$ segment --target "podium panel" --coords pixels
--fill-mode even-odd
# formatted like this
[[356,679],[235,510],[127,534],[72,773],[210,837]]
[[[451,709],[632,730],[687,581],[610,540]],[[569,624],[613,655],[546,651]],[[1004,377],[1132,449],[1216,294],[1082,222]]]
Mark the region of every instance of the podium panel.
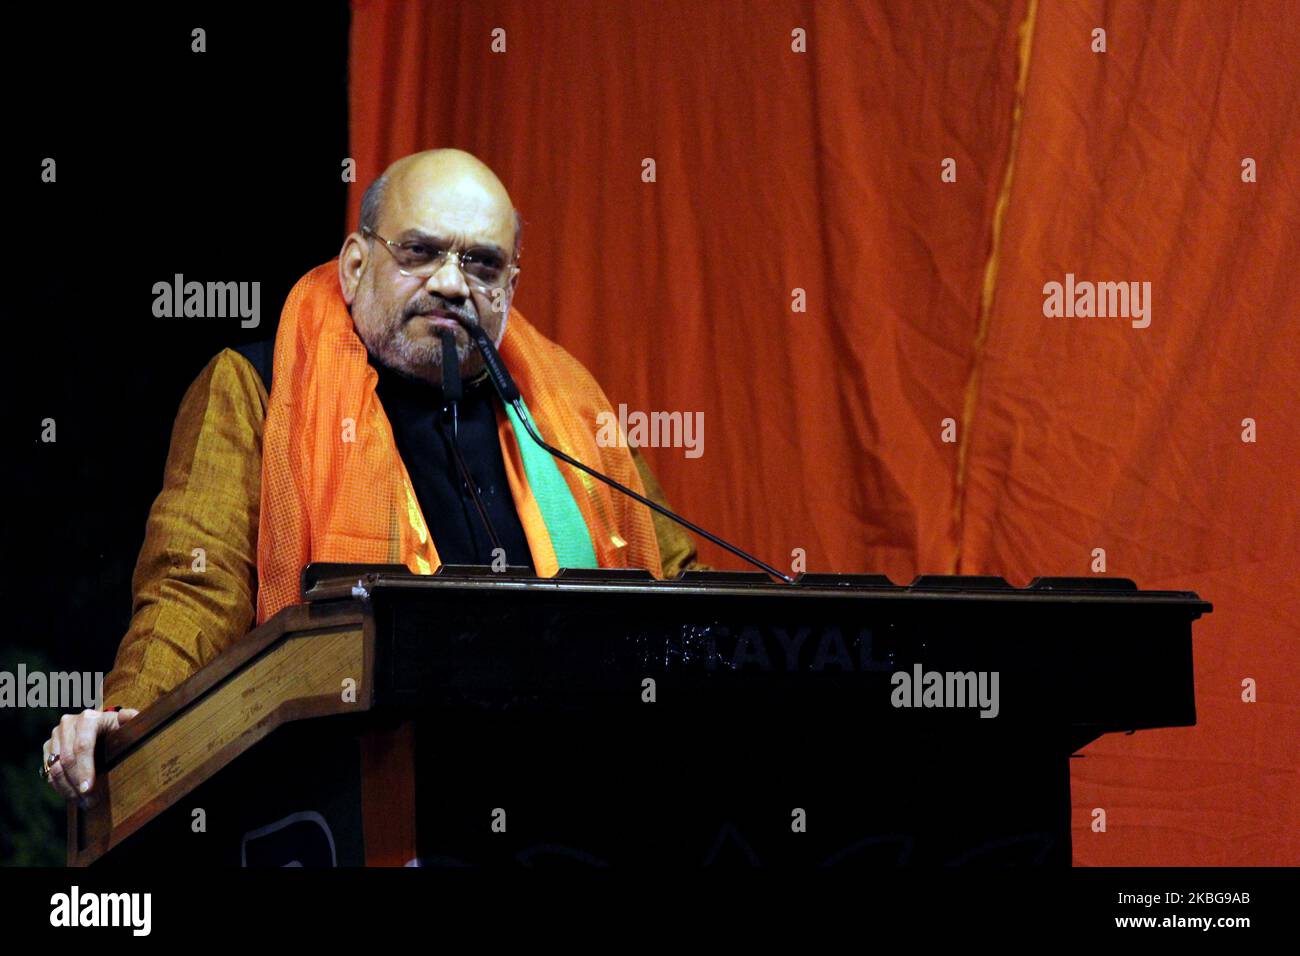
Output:
[[792,586],[745,574],[688,574],[666,583],[627,572],[564,572],[552,580],[450,567],[431,577],[390,569],[323,566],[306,569],[303,605],[289,608],[106,741],[99,766],[106,799],[89,813],[70,812],[70,861],[139,863],[177,856],[222,866],[408,865],[454,867],[602,866],[667,868],[730,865],[794,868],[1070,864],[1070,757],[1100,733],[1194,724],[1191,626],[1210,606],[1189,592],[1144,592],[1127,582],[1043,578],[1023,590],[989,578],[923,578],[904,588],[879,578],[806,575]]

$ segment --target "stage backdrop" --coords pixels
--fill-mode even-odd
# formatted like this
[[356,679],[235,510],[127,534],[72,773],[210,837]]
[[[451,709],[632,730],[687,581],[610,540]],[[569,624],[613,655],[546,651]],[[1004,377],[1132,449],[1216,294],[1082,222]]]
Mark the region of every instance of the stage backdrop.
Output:
[[[1300,864],[1298,559],[1300,158],[1296,105],[1300,34],[1290,3],[760,2],[526,0],[461,4],[354,0],[351,57],[351,154],[357,162],[350,226],[364,185],[397,156],[440,145],[471,150],[499,172],[526,220],[519,309],[577,356],[628,410],[703,412],[703,455],[670,448],[646,450],[673,503],[689,516],[781,565],[801,548],[809,570],[885,572],[900,583],[923,571],[1002,575],[1020,585],[1036,574],[1091,575],[1101,566],[1146,588],[1193,588],[1217,607],[1196,629],[1198,727],[1104,739],[1073,763],[1075,860],[1081,864]],[[1107,299],[1109,316],[1045,315],[1046,283],[1136,282],[1140,300]],[[718,549],[701,549],[711,564],[736,566]],[[1094,807],[1106,810],[1106,832],[1092,829]]]

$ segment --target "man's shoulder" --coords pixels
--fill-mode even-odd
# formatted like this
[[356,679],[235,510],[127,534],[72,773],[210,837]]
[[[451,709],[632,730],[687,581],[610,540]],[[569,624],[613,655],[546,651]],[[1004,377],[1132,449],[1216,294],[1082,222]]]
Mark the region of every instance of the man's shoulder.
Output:
[[[604,402],[604,392],[596,378],[580,360],[557,342],[545,335],[532,324],[524,320],[517,323],[516,327],[533,355],[542,360],[548,373],[555,378],[555,384],[577,395],[589,396],[600,402]],[[511,322],[523,318],[516,313]]]
[[255,420],[259,430],[267,409],[269,369],[264,375],[258,364],[256,352],[250,355],[245,347],[224,348],[212,358],[189,385],[182,399],[176,425],[196,428],[232,417]]

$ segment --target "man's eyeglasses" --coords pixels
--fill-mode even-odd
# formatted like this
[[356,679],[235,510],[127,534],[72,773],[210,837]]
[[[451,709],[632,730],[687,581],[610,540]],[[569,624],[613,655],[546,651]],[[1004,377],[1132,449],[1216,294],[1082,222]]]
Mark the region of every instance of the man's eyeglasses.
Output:
[[440,270],[448,259],[452,259],[469,282],[487,291],[504,287],[518,272],[517,260],[508,261],[499,253],[490,249],[471,249],[462,252],[438,247],[426,240],[411,240],[396,242],[386,239],[367,227],[362,227],[361,232],[382,242],[393,257],[401,274],[409,277],[428,278]]

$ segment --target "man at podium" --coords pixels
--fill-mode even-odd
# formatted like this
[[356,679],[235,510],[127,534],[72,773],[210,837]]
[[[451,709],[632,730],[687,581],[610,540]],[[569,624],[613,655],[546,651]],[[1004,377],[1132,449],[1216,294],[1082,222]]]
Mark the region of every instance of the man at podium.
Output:
[[[550,443],[663,505],[662,489],[635,448],[597,440],[598,423],[613,410],[601,387],[578,361],[535,329],[511,304],[520,273],[520,218],[497,175],[469,153],[444,148],[407,156],[393,163],[363,194],[359,230],[347,235],[337,259],[309,271],[291,291],[273,342],[219,353],[189,387],[175,422],[162,490],[152,507],[133,582],[133,616],[104,687],[104,710],[65,715],[44,745],[42,773],[62,796],[93,802],[95,739],[131,718],[280,609],[297,601],[299,572],[310,561],[397,563],[428,574],[443,563],[524,566],[545,577],[561,567],[640,567],[667,578],[694,564],[695,544],[677,525],[556,461],[528,438],[517,412],[498,401],[462,323],[478,323],[496,345],[523,393],[526,412]],[[463,384],[458,402],[443,396],[443,367],[454,360]]]

